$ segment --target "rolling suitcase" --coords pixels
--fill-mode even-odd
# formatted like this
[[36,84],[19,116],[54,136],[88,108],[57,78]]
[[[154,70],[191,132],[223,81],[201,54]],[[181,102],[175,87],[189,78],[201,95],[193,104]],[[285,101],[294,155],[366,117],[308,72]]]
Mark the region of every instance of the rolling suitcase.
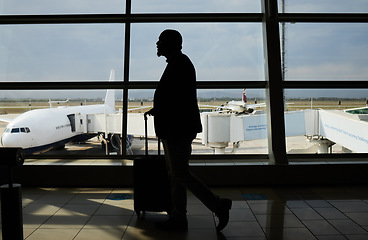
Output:
[[158,155],[148,155],[147,119],[146,115],[144,115],[145,123],[145,156],[142,158],[138,158],[134,160],[133,170],[134,176],[133,178],[134,182],[134,209],[138,217],[140,217],[141,213],[145,214],[145,212],[161,212],[166,211],[170,216],[172,203],[171,197],[170,182],[166,167],[164,156],[160,155],[160,142],[158,139]]

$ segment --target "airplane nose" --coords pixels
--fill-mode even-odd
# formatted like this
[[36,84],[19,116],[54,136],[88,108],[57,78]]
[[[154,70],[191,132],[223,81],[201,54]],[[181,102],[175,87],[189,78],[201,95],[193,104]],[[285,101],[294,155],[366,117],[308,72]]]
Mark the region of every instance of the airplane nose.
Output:
[[2,136],[1,139],[1,144],[3,147],[7,147],[6,146],[5,142],[6,144],[5,136]]
[[16,147],[17,143],[16,141],[13,141],[10,135],[4,134],[1,139],[1,143],[3,147]]

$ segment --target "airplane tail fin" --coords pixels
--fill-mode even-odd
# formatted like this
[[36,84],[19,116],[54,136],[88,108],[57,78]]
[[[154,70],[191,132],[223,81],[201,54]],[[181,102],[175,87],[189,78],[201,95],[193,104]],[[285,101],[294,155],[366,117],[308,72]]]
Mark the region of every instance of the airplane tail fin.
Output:
[[243,89],[242,101],[245,103],[247,102],[246,91],[246,89]]
[[[109,105],[110,106],[115,107],[115,89],[108,89],[106,93],[105,101],[105,105]],[[112,69],[110,73],[110,76],[109,81],[114,81],[115,77],[115,71]]]

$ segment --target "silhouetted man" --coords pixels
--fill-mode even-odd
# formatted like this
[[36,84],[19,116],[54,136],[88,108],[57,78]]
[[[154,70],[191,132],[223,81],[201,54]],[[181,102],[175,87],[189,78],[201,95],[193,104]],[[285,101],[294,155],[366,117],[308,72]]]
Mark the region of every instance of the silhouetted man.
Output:
[[232,203],[230,199],[222,199],[215,195],[195,176],[189,171],[189,158],[191,154],[191,145],[193,140],[202,129],[197,101],[196,90],[196,75],[194,66],[188,57],[181,52],[182,46],[182,36],[178,31],[169,29],[162,32],[157,43],[157,55],[167,57],[167,65],[156,90],[154,96],[154,107],[145,114],[154,115],[154,123],[156,135],[162,140],[165,152],[166,162],[167,169],[171,180],[171,186],[173,205],[172,213],[168,221],[158,225],[159,228],[168,230],[179,231],[183,231],[187,230],[188,226],[186,215],[187,198],[186,187],[213,212],[219,217],[218,231],[222,230],[227,224],[229,219],[229,213]]

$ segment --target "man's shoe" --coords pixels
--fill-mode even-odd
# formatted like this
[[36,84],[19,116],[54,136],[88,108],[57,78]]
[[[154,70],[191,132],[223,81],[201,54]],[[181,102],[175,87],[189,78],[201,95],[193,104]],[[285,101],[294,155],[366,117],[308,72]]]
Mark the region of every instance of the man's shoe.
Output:
[[168,220],[169,221],[156,223],[156,227],[161,230],[175,232],[183,232],[188,230],[188,222],[186,218],[180,219],[171,218]]
[[231,209],[232,205],[232,201],[229,199],[220,199],[220,206],[217,212],[215,212],[215,213],[219,220],[219,222],[216,228],[218,232],[219,231],[220,231],[226,227],[228,223],[229,219],[229,210]]

